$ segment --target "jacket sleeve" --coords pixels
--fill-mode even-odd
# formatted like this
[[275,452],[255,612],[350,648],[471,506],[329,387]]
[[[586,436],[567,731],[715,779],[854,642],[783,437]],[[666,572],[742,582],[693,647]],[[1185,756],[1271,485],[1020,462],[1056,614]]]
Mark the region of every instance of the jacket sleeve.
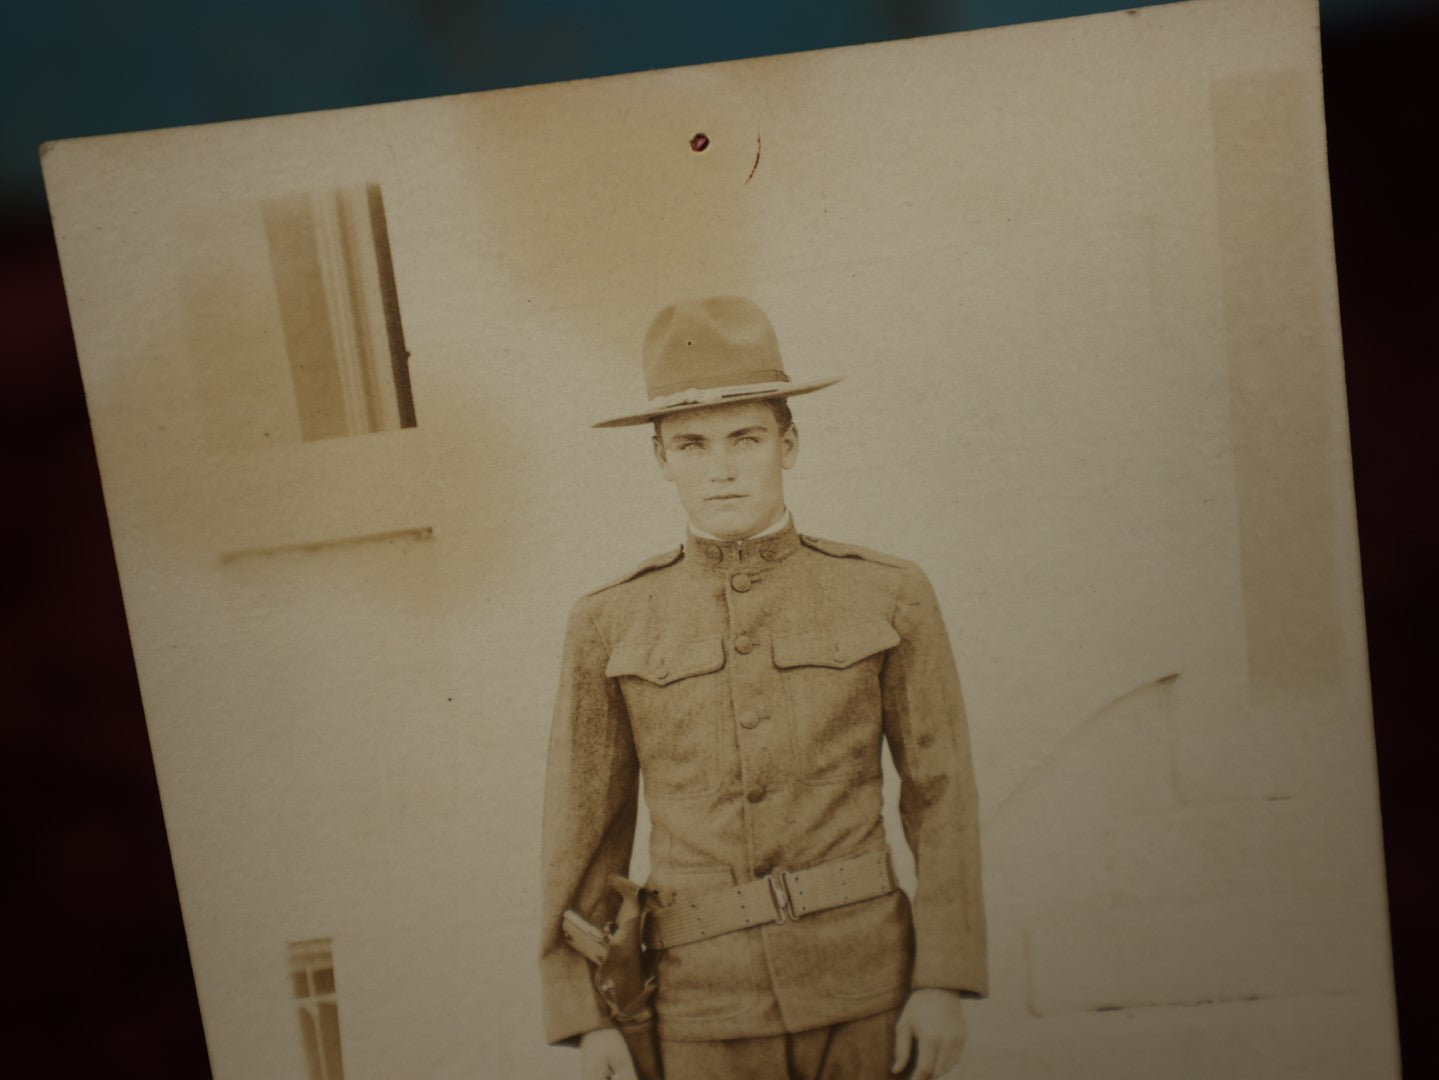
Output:
[[619,899],[607,883],[611,873],[627,874],[636,824],[639,768],[620,690],[604,673],[609,651],[583,600],[572,611],[567,628],[560,679],[549,745],[542,828],[541,949],[540,961],[545,1038],[551,1043],[572,1042],[583,1032],[610,1025],[610,1019],[592,984],[588,962],[565,943],[560,930],[562,913],[570,907],[598,926],[612,919]]
[[902,641],[887,654],[882,675],[884,728],[900,778],[900,819],[916,863],[917,886],[913,902],[915,957],[912,986],[956,989],[974,997],[988,993],[985,913],[981,879],[977,797],[964,707],[949,639],[932,586],[922,571],[913,566],[904,569],[892,622]]

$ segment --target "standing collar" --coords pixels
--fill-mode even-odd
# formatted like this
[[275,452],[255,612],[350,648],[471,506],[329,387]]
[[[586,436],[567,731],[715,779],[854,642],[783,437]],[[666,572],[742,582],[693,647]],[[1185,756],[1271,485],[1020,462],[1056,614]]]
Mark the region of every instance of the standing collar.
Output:
[[743,540],[721,540],[703,537],[690,528],[685,544],[685,559],[713,569],[731,569],[743,565],[760,565],[779,562],[801,547],[799,537],[790,515],[787,510],[779,522],[757,535]]

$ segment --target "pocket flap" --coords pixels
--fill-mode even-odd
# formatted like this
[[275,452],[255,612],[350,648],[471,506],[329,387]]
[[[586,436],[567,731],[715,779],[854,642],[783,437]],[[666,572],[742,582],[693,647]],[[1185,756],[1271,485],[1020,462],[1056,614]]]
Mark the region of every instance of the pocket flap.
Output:
[[711,637],[674,645],[661,642],[620,643],[612,649],[605,671],[606,677],[636,676],[661,687],[689,677],[721,670],[725,658],[722,638]]
[[776,637],[773,643],[773,657],[775,665],[782,668],[809,666],[844,668],[876,653],[892,648],[900,643],[901,637],[887,621],[874,620],[865,622]]

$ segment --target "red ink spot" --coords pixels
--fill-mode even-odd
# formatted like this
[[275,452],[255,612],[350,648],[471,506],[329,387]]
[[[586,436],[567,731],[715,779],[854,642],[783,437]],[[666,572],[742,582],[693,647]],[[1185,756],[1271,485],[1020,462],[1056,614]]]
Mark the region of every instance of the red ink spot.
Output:
[[708,136],[703,133],[697,133],[690,139],[690,145],[693,151],[698,152],[704,151],[710,143]]

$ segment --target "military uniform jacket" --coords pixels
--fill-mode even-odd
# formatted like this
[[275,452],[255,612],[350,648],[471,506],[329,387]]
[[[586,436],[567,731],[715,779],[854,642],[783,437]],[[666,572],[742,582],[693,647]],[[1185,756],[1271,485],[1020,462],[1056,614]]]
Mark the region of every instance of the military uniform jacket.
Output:
[[659,951],[656,1005],[662,1038],[690,1040],[763,1036],[833,1024],[897,1006],[913,987],[945,987],[982,995],[987,977],[975,792],[963,706],[948,638],[931,585],[918,566],[863,549],[800,536],[789,526],[772,536],[736,543],[697,539],[578,601],[569,619],[550,746],[544,808],[541,967],[546,1038],[555,1043],[609,1023],[584,961],[560,937],[561,914],[571,907],[599,925],[611,918],[617,901],[606,879],[628,870],[641,781],[652,823],[650,887],[667,903],[761,878],[776,868],[795,870],[886,848],[881,806],[881,739],[887,740],[901,778],[901,823],[916,860],[918,884],[912,903],[902,891]]

